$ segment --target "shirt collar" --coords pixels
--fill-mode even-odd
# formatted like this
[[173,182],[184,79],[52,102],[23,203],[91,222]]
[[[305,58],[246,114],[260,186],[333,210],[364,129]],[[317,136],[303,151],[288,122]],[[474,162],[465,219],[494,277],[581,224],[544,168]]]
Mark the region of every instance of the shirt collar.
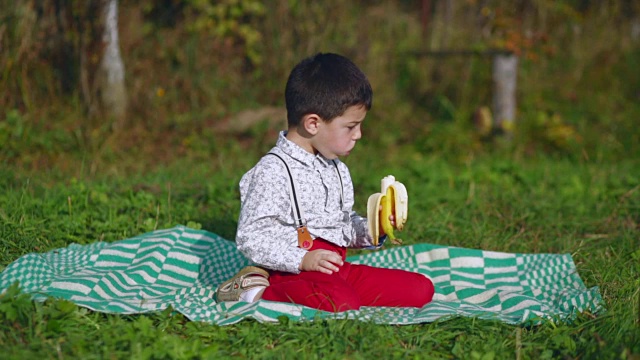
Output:
[[304,164],[313,166],[313,165],[317,158],[317,161],[325,166],[329,164],[332,161],[319,154],[315,155],[310,153],[302,148],[298,145],[286,138],[287,131],[280,131],[276,146],[280,149],[286,154],[299,161]]

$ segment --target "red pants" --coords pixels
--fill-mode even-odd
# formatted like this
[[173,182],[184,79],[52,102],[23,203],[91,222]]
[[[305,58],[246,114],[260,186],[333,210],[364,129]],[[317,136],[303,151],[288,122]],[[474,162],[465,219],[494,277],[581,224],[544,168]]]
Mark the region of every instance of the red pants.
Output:
[[[270,272],[270,285],[263,294],[262,298],[269,301],[290,302],[326,311],[337,312],[349,310],[356,310],[363,306],[404,307],[421,307],[430,302],[434,293],[434,286],[430,279],[421,274],[395,269],[387,269],[355,264],[345,262],[339,271],[329,275],[315,271],[303,271],[299,274],[275,271]],[[321,239],[315,239],[311,250],[324,249],[338,253],[344,261],[346,255],[346,249],[333,244]]]

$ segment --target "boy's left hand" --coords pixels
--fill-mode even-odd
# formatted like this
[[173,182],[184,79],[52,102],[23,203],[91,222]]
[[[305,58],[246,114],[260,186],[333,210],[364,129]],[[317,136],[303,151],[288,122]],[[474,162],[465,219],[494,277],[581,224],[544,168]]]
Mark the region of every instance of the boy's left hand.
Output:
[[307,271],[318,271],[329,275],[339,271],[339,268],[344,264],[341,257],[335,252],[323,249],[310,250],[305,254],[299,267],[300,270]]

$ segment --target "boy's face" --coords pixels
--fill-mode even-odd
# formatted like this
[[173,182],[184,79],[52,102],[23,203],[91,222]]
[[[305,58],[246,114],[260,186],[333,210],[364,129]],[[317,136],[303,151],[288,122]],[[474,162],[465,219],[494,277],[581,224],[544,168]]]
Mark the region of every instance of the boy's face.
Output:
[[364,106],[351,106],[340,116],[328,123],[321,120],[317,133],[312,140],[312,147],[328,159],[334,159],[341,156],[347,156],[354,147],[357,140],[361,138],[361,125],[365,118],[367,111]]

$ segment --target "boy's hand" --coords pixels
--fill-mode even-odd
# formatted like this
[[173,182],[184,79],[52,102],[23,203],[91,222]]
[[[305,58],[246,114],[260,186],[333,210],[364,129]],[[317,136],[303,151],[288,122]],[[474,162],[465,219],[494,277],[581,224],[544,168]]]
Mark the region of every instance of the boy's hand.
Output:
[[307,271],[318,271],[330,275],[334,272],[339,271],[339,266],[343,265],[342,258],[337,253],[327,250],[320,249],[307,252],[304,256],[300,265],[300,270]]

